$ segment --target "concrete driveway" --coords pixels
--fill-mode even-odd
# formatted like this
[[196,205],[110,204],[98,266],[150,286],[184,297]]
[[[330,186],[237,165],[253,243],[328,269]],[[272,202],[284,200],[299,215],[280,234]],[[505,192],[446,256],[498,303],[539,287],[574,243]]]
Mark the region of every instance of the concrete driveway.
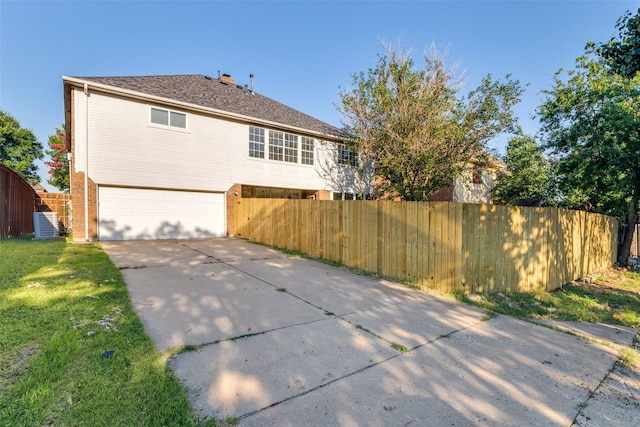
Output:
[[570,426],[598,386],[613,368],[621,346],[629,345],[636,334],[633,330],[600,325],[563,324],[588,339],[504,316],[487,319],[482,311],[439,295],[417,291],[398,284],[286,254],[241,240],[223,239],[179,241],[106,242],[101,245],[124,275],[134,307],[159,350],[189,346],[170,361],[170,366],[187,389],[195,412],[202,417],[238,417],[240,426],[321,426],[559,425]]

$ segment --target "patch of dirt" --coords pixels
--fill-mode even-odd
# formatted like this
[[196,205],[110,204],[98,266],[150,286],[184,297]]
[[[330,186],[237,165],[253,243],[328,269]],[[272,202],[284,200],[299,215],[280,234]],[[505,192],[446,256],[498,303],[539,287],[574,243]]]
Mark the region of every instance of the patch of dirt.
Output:
[[0,360],[0,391],[6,390],[15,380],[18,377],[22,375],[24,369],[28,364],[31,358],[37,356],[40,352],[42,347],[40,343],[33,343],[17,351],[7,360]]
[[616,268],[612,268],[602,272],[585,277],[576,281],[575,284],[600,293],[607,293],[616,292],[623,290],[640,295],[640,280],[635,280],[624,275],[632,272],[628,269]]

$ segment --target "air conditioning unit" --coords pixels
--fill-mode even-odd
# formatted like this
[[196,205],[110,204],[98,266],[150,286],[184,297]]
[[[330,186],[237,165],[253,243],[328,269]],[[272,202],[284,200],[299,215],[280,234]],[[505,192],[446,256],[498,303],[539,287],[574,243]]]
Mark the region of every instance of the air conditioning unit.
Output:
[[35,238],[52,238],[59,237],[59,227],[58,214],[55,212],[33,212]]

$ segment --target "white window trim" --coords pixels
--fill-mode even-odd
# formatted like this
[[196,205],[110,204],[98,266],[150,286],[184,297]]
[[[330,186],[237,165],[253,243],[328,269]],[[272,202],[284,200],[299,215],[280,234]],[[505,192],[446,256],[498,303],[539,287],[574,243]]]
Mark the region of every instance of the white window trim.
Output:
[[[301,136],[300,141],[300,164],[307,166],[313,166],[316,160],[316,154],[315,152],[316,142],[315,138],[305,136]],[[305,153],[311,153],[311,163],[305,163],[306,158],[304,156]],[[306,139],[310,140],[311,150],[306,150],[303,148],[305,144],[310,145],[305,142],[305,138]]]
[[337,164],[344,167],[358,167],[359,161],[358,153],[348,145],[343,142],[337,144],[336,148],[337,152]]
[[[295,133],[260,126],[250,125],[247,128],[247,135],[246,158],[249,160],[264,162],[264,161],[279,164],[293,166],[300,166],[310,168],[314,168],[318,158],[318,153],[317,149],[318,145],[318,140],[315,138],[307,135]],[[250,155],[249,143],[251,142],[249,138],[250,132],[250,128],[258,128],[264,130],[264,157],[255,157]],[[282,151],[282,160],[278,160],[270,159],[270,137],[269,132],[271,131],[281,133],[283,137],[283,146],[278,146]],[[291,135],[296,137],[296,162],[285,161],[286,138],[285,135]],[[313,164],[308,164],[302,163],[302,137],[311,139],[313,142],[313,149],[312,153]]]
[[[300,154],[301,150],[300,139],[298,135],[289,133],[284,133],[284,142],[283,161],[287,163],[300,164]],[[290,146],[295,144],[295,148]],[[291,161],[287,158],[292,159]]]
[[[188,114],[184,112],[155,106],[150,106],[149,111],[149,126],[159,127],[165,129],[169,129],[183,131],[187,131],[189,128],[189,123]],[[166,111],[168,116],[168,124],[164,124],[156,123],[152,122],[152,111],[155,110]],[[176,126],[171,124],[171,113],[183,115],[185,119],[185,127]]]
[[[248,155],[250,159],[265,160],[265,158],[268,158],[267,151],[267,140],[268,136],[266,134],[266,129],[256,126],[249,126],[249,130],[248,135],[249,136],[248,143],[249,141],[248,150]],[[251,128],[262,131],[260,135],[262,141],[256,141],[251,139]],[[263,155],[261,156],[250,155],[252,151],[251,146],[252,142],[255,145],[261,145],[262,149],[263,150],[259,151],[254,148],[253,151],[256,153],[260,153]]]

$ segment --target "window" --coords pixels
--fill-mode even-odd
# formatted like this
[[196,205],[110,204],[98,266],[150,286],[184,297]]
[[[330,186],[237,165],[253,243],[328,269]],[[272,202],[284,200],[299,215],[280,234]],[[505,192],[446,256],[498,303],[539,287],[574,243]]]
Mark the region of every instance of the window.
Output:
[[263,128],[253,126],[249,126],[249,157],[266,159],[265,153],[268,152],[268,159],[271,160],[290,163],[301,163],[307,165],[314,165],[314,139],[310,137],[306,137],[274,130],[268,130],[268,148],[265,147],[265,134],[267,130]]
[[265,138],[264,133],[264,129],[256,127],[250,126],[249,129],[249,157],[264,158],[265,154],[264,146]]
[[314,139],[312,138],[302,136],[301,141],[301,163],[307,165],[314,165]]
[[284,137],[285,148],[284,149],[284,159],[286,162],[297,163],[298,161],[298,139],[297,135],[285,134]]
[[155,108],[151,108],[151,123],[159,124],[164,125],[169,125],[169,118],[168,111]]
[[175,127],[186,129],[186,114],[170,111],[170,118],[169,125]]
[[357,158],[356,154],[350,147],[343,143],[339,143],[338,146],[338,164],[344,165],[355,166],[357,165]]
[[271,130],[269,132],[269,159],[282,161],[283,159],[284,135],[285,133]]
[[150,114],[150,119],[151,123],[156,124],[186,129],[187,125],[186,120],[186,114],[174,111],[163,109],[151,107]]
[[332,195],[332,200],[363,200],[363,198],[361,194],[356,194],[345,192],[346,193],[334,192]]
[[475,167],[472,171],[472,183],[477,185],[478,184],[482,184],[482,174],[480,170],[476,168]]

